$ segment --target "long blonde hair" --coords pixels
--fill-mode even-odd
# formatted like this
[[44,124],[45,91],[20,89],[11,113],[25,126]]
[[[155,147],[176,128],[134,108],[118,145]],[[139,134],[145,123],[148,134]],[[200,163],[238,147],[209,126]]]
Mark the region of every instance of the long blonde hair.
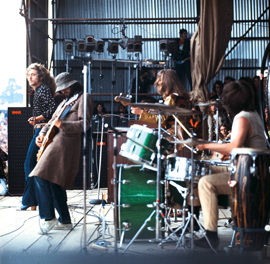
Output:
[[31,64],[30,64],[26,71],[26,76],[27,76],[30,70],[36,70],[38,74],[38,76],[42,82],[43,83],[47,85],[51,90],[53,95],[55,94],[56,86],[57,88],[54,77],[51,76],[50,73],[42,64],[38,63],[33,63]]
[[[158,74],[155,82],[154,85],[156,87],[157,91],[164,99],[169,95],[173,93],[177,93],[178,95],[183,97],[187,100],[191,99],[190,98],[190,95],[181,83],[177,75],[174,70],[168,69],[162,69]],[[162,81],[162,85],[157,84],[161,81]]]

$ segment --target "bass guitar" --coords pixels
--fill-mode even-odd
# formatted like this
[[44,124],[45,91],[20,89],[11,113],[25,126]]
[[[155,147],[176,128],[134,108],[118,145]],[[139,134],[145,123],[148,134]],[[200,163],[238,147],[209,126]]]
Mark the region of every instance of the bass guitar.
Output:
[[[43,139],[42,144],[37,154],[37,162],[39,161],[41,157],[45,150],[52,141],[54,137],[58,131],[58,129],[54,124],[54,122],[53,121],[50,128],[47,132],[44,138]],[[71,108],[75,103],[78,98],[78,96],[80,95],[76,94],[67,101],[63,106],[59,114],[58,115],[58,119],[63,119],[66,114],[68,113]]]

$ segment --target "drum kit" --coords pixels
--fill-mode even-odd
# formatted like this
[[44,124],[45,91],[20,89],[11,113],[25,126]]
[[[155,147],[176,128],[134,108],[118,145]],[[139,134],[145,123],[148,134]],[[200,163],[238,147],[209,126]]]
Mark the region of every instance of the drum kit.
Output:
[[[120,155],[132,161],[138,165],[116,165],[116,151],[115,155],[114,196],[115,210],[114,214],[115,224],[115,239],[120,238],[120,248],[125,238],[129,243],[124,250],[124,252],[128,249],[135,239],[148,239],[152,242],[156,242],[160,245],[170,241],[176,242],[176,249],[180,246],[193,252],[194,244],[194,221],[198,222],[199,228],[205,232],[194,213],[194,191],[193,187],[203,175],[211,174],[211,165],[231,166],[231,174],[229,184],[232,189],[232,216],[235,224],[234,233],[240,234],[238,239],[243,248],[248,240],[250,250],[256,250],[264,245],[267,235],[264,231],[264,227],[268,224],[270,208],[270,179],[269,175],[270,161],[270,152],[265,150],[243,149],[235,149],[232,153],[230,163],[216,163],[212,161],[195,160],[193,154],[197,145],[211,142],[193,138],[169,141],[163,137],[161,125],[161,115],[187,116],[197,114],[198,112],[177,107],[160,104],[140,103],[135,103],[130,106],[146,109],[154,109],[158,115],[158,131],[139,125],[132,125],[126,132],[127,142],[121,145]],[[182,223],[176,229],[172,229],[172,222],[169,216],[170,208],[174,206],[173,202],[168,198],[174,192],[177,204],[182,210]],[[165,158],[165,152],[174,145],[183,144],[189,146],[191,151],[191,159],[169,155]],[[190,199],[190,211],[185,208],[188,194]],[[186,233],[189,227],[190,236],[187,240]],[[151,233],[147,231],[155,231],[155,239]],[[117,142],[116,135],[114,145],[116,150]],[[245,196],[242,192],[249,192]],[[166,231],[166,238],[162,231]],[[260,243],[253,243],[259,239]],[[258,207],[260,212],[258,217]],[[246,200],[242,201],[244,196]],[[247,177],[244,175],[252,175]]]
[[[130,106],[146,109],[153,109],[158,117],[158,131],[136,124],[131,126],[126,134],[127,140],[122,146],[119,154],[137,164],[137,165],[115,165],[118,169],[118,176],[117,178],[118,188],[115,188],[115,202],[117,209],[116,215],[117,223],[116,229],[120,232],[116,235],[120,238],[120,247],[124,239],[131,240],[125,249],[125,252],[135,239],[149,239],[153,238],[151,242],[157,242],[161,245],[172,238],[177,242],[177,248],[179,245],[186,247],[186,240],[184,234],[190,222],[190,233],[191,231],[190,247],[193,251],[194,218],[198,223],[198,220],[193,211],[193,184],[198,182],[199,178],[204,175],[209,174],[209,164],[200,161],[194,160],[193,154],[197,145],[208,142],[199,140],[192,138],[185,140],[177,140],[176,135],[173,141],[169,141],[163,137],[161,125],[161,115],[172,115],[179,121],[176,116],[187,116],[200,114],[200,112],[162,104],[140,103],[135,103]],[[170,188],[177,188],[180,198],[179,206],[183,209],[182,224],[177,231],[182,230],[181,236],[177,238],[176,231],[172,230],[169,217],[168,194]],[[181,144],[189,147],[191,151],[191,159],[184,158],[175,156],[164,159],[165,152],[177,144]],[[188,192],[191,203],[191,212],[185,209]],[[165,238],[161,230],[172,234]],[[147,231],[155,231],[155,239],[151,233]],[[190,183],[190,188],[186,187],[186,182]],[[188,217],[184,216],[188,213]]]

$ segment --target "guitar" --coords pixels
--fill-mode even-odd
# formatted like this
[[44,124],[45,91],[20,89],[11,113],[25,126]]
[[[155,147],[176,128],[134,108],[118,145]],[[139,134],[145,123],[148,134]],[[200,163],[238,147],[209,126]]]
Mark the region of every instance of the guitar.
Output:
[[[47,147],[52,141],[54,137],[58,131],[58,128],[54,125],[54,121],[51,125],[50,129],[47,132],[42,142],[42,144],[37,154],[37,162],[39,161],[42,155]],[[63,119],[66,114],[68,113],[71,108],[75,103],[78,98],[79,94],[76,94],[67,101],[63,106],[58,116],[59,119]],[[68,111],[65,111],[66,110]]]
[[183,64],[186,60],[190,60],[190,57],[187,58],[183,59],[185,60],[178,61],[175,61],[176,64]]
[[122,93],[120,93],[120,95],[115,97],[114,99],[116,102],[120,102],[122,105],[126,106],[131,104],[131,100],[132,96],[126,95],[127,96],[122,96]]

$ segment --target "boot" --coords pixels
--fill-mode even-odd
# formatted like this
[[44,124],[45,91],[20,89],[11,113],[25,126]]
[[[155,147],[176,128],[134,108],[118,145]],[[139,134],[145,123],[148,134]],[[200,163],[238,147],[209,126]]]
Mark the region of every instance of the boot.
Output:
[[[219,244],[220,241],[218,236],[217,233],[212,231],[206,230],[206,235],[213,248],[217,248]],[[194,241],[194,245],[201,248],[210,248],[210,246],[208,242],[204,236],[203,238]]]

